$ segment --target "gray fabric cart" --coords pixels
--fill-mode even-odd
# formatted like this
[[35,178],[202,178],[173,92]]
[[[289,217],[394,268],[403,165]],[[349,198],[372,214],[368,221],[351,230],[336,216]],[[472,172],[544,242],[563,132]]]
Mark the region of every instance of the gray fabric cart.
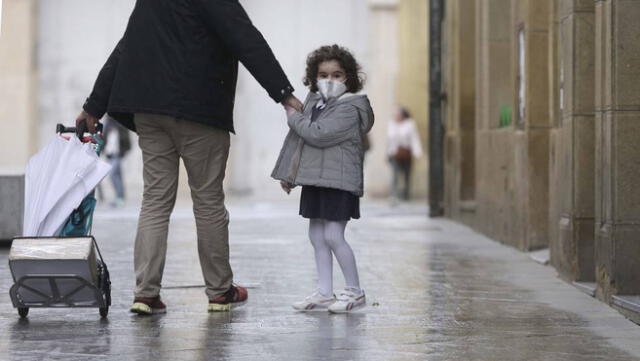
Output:
[[9,259],[9,264],[15,284],[10,289],[11,299],[14,307],[18,309],[19,315],[23,318],[27,316],[30,308],[54,308],[75,307],[98,308],[101,316],[106,318],[111,302],[109,273],[95,240],[91,235],[87,237],[40,238],[16,238],[12,247]]

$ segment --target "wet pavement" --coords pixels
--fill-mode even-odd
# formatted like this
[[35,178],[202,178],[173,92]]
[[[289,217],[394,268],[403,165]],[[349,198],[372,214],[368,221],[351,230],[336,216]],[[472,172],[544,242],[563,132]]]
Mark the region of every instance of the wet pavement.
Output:
[[[297,216],[296,202],[253,203],[244,200],[230,203],[232,262],[237,282],[249,287],[250,300],[247,305],[228,314],[208,314],[196,252],[194,222],[188,207],[178,207],[172,219],[169,248],[162,295],[169,308],[167,315],[140,317],[128,313],[133,283],[132,247],[136,223],[136,209],[115,210],[100,209],[93,229],[112,274],[114,304],[107,320],[101,320],[96,309],[32,309],[27,320],[20,321],[7,296],[11,281],[7,265],[8,249],[0,250],[0,360],[282,360],[640,360],[640,328],[606,305],[587,296],[557,278],[554,270],[531,261],[527,255],[498,244],[452,221],[427,219],[427,208],[413,204],[390,208],[384,204],[364,202],[363,218],[348,225],[347,236],[355,251],[369,306],[361,312],[348,315],[306,314],[294,312],[289,305],[313,290],[315,273],[311,247],[306,238],[306,222]],[[338,272],[335,283],[339,286],[344,283]]]

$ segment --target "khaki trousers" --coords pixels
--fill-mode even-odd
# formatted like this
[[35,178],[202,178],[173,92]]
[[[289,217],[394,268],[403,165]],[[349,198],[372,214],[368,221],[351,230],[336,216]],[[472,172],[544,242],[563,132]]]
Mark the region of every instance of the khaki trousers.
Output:
[[181,157],[187,171],[197,229],[199,259],[205,282],[207,296],[212,299],[224,293],[232,284],[233,276],[229,260],[228,228],[229,216],[224,204],[223,182],[230,145],[230,137],[229,132],[201,124],[168,116],[144,114],[136,114],[135,123],[139,137],[139,144],[143,154],[143,169],[144,189],[142,205],[135,242],[134,263],[136,278],[135,297],[154,297],[159,296],[167,249],[167,237],[170,216],[175,204],[178,183],[179,161]]

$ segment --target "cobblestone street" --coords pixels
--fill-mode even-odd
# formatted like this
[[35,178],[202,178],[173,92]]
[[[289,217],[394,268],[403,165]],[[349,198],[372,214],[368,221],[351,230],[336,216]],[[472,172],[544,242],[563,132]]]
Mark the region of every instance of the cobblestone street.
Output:
[[[12,282],[7,262],[8,248],[0,249],[0,360],[82,360],[86,359],[141,360],[578,360],[640,360],[640,328],[604,304],[589,297],[556,277],[555,269],[535,263],[525,254],[501,245],[449,220],[428,218],[426,206],[406,205],[393,208],[381,203],[363,203],[363,219],[351,223],[347,229],[347,237],[356,253],[363,285],[367,293],[368,307],[360,312],[348,315],[306,314],[293,312],[290,304],[313,291],[315,272],[312,251],[306,236],[306,222],[297,215],[297,205],[294,201],[262,203],[231,201],[231,250],[236,282],[249,287],[250,297],[248,304],[230,314],[208,314],[195,245],[195,225],[190,209],[183,206],[176,209],[172,220],[162,296],[168,306],[167,315],[140,317],[128,313],[133,288],[132,251],[138,212],[134,207],[116,211],[101,207],[96,214],[94,233],[111,270],[113,289],[113,305],[108,319],[101,321],[96,309],[32,309],[27,320],[20,321],[7,293]],[[338,288],[344,283],[339,272],[334,277]]]

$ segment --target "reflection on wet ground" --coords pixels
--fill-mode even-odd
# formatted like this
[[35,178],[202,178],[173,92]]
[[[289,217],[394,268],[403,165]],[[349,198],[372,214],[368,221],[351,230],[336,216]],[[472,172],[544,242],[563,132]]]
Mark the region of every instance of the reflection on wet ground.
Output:
[[[315,272],[311,248],[306,239],[306,223],[296,216],[295,203],[251,205],[238,203],[231,208],[232,262],[237,282],[250,287],[250,303],[230,314],[207,314],[201,275],[196,257],[194,225],[188,210],[178,210],[172,222],[163,296],[170,310],[166,315],[143,318],[128,314],[133,280],[131,260],[136,223],[135,212],[98,212],[94,232],[113,274],[114,303],[108,320],[100,320],[97,310],[86,309],[32,310],[27,320],[19,320],[7,294],[11,283],[7,265],[8,250],[0,250],[0,293],[6,296],[0,297],[0,360],[84,360],[88,358],[133,360],[314,360],[640,360],[640,329],[600,302],[591,299],[558,280],[551,269],[529,262],[526,256],[490,241],[451,221],[427,219],[425,207],[408,206],[392,209],[374,204],[363,209],[363,219],[349,225],[347,236],[356,252],[369,305],[364,311],[348,315],[308,314],[295,313],[289,305],[313,290]],[[335,283],[338,287],[343,282],[338,273]]]

